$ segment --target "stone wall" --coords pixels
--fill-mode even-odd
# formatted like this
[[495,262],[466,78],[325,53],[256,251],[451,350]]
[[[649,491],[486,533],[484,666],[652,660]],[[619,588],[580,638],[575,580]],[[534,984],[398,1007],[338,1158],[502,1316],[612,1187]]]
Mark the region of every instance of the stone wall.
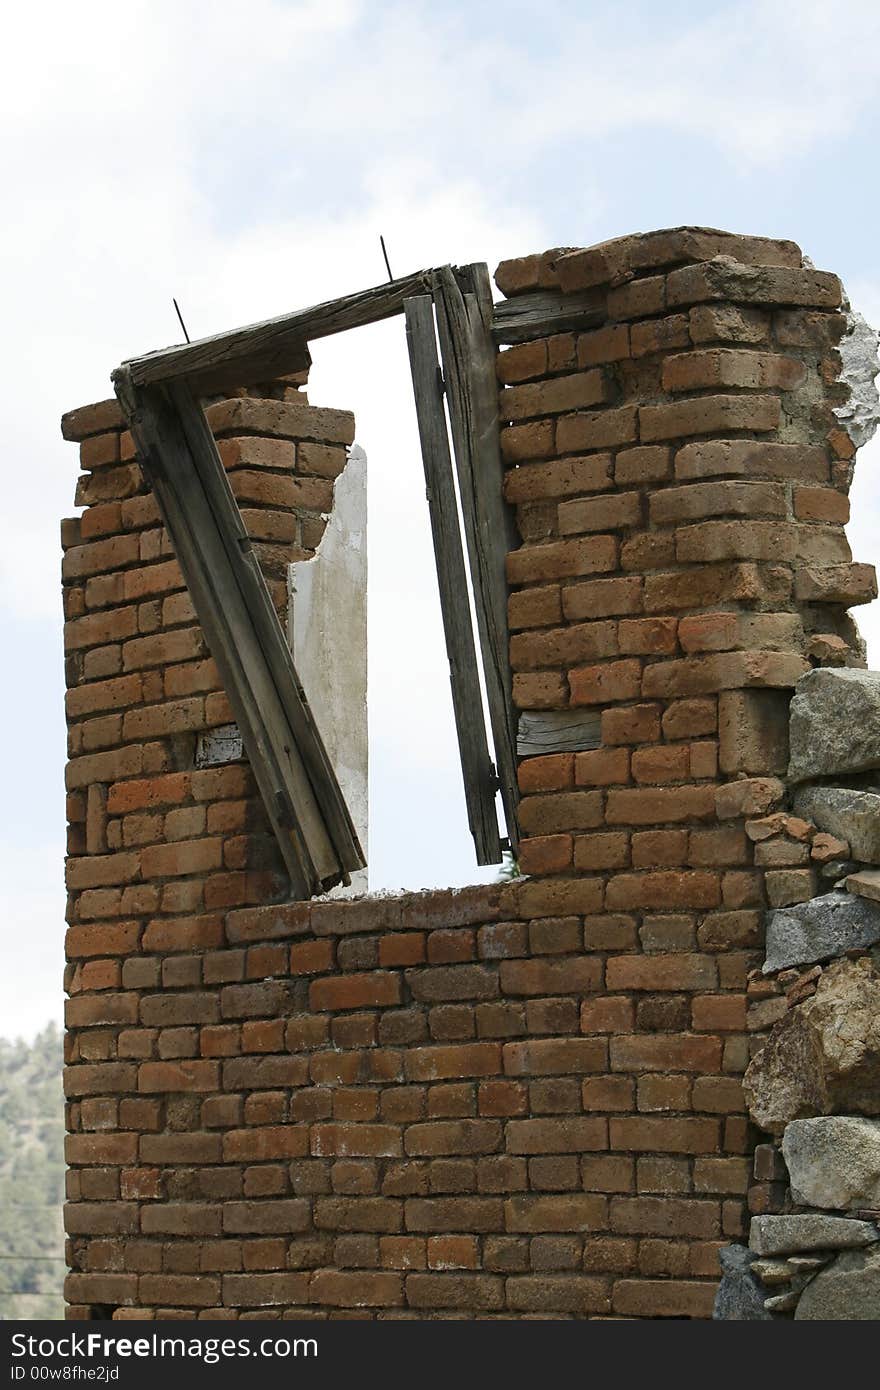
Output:
[[[522,543],[509,557],[512,695],[522,711],[596,710],[601,746],[521,760],[522,879],[491,889],[307,904],[272,904],[284,889],[245,761],[209,771],[193,767],[197,733],[229,717],[179,577],[111,406],[67,416],[67,436],[83,439],[82,520],[64,525],[72,751],[68,1040],[70,1316],[710,1317],[724,1245],[744,1235],[761,1200],[741,1076],[775,1018],[762,972],[765,911],[812,896],[813,872],[753,829],[784,808],[790,693],[812,666],[863,660],[847,606],[875,595],[872,567],[852,564],[843,530],[854,447],[834,411],[846,402],[837,345],[846,328],[837,278],[805,266],[794,244],[687,229],[502,263],[496,283],[511,298],[548,290],[576,328],[502,350],[498,358],[506,498],[515,508]],[[214,405],[209,414],[251,528],[282,603],[286,564],[315,542],[352,429],[348,415],[244,398]]]

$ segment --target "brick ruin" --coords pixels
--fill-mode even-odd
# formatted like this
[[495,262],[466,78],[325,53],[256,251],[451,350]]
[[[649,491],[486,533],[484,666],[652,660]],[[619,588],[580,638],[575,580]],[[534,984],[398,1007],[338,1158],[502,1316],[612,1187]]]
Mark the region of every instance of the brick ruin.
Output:
[[[765,971],[765,925],[797,914],[872,857],[812,810],[792,809],[807,776],[824,786],[840,765],[789,773],[789,705],[795,686],[861,675],[864,651],[848,608],[876,597],[873,567],[853,562],[844,532],[855,446],[847,428],[839,343],[852,327],[837,277],[808,267],[794,243],[684,229],[501,263],[495,282],[508,299],[543,289],[594,306],[584,325],[498,352],[505,486],[522,542],[508,557],[513,698],[520,711],[590,708],[601,716],[600,747],[520,760],[521,878],[489,887],[309,902],[285,902],[287,879],[246,759],[198,767],[199,737],[233,718],[117,405],[109,401],[65,415],[64,437],[80,444],[79,518],[63,522],[69,821],[67,972],[68,1317],[75,1318],[710,1318],[725,1260],[720,1316],[791,1316],[801,1288],[830,1265],[833,1236],[781,1246],[773,1223],[835,1206],[786,1178],[785,1125],[880,1113],[880,1034],[868,999],[861,1071],[849,1088],[815,1090],[787,1107],[759,1074],[743,1090],[749,1059],[782,1052],[775,1076],[792,1074],[784,1037],[842,971],[878,998],[876,907],[857,893],[870,925]],[[286,616],[288,566],[316,552],[355,428],[351,414],[309,406],[302,375],[213,402],[207,415],[280,616]],[[880,1208],[880,1162],[873,1178],[844,1207]],[[854,1255],[865,1263],[880,1235],[868,1209]]]

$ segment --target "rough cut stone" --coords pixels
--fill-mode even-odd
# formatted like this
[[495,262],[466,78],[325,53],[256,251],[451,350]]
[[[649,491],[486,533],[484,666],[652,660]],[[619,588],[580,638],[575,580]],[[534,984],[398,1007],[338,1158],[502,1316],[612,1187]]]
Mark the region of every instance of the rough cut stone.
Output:
[[847,877],[846,885],[847,891],[870,900],[880,902],[880,871],[874,870],[864,870]]
[[795,1313],[795,1320],[869,1320],[880,1321],[880,1245],[863,1250],[845,1252],[811,1281],[802,1295]]
[[837,889],[816,898],[768,913],[766,927],[766,956],[763,971],[767,974],[795,965],[813,964],[841,956],[851,949],[868,947],[880,941],[880,907],[856,895]]
[[722,1271],[722,1278],[716,1295],[713,1313],[713,1320],[771,1320],[771,1314],[764,1309],[765,1291],[749,1270],[756,1256],[743,1245],[731,1245],[721,1249],[719,1255]]
[[751,1061],[744,1077],[744,1095],[753,1120],[761,1129],[780,1135],[791,1120],[834,1113],[880,1115],[880,977],[868,957],[855,961],[837,961],[822,973],[815,995],[790,1010],[771,1033],[763,1049]]
[[789,780],[796,781],[842,773],[852,773],[880,767],[880,672],[849,668],[820,668],[807,673],[797,684],[790,708],[790,760],[788,774]]
[[880,1121],[848,1116],[825,1116],[792,1121],[786,1128],[781,1146],[788,1167],[793,1200],[796,1204],[827,1209],[880,1208]]
[[847,842],[851,858],[859,862],[880,864],[880,793],[827,786],[799,788],[794,795],[794,811],[814,823],[817,827]]
[[873,1222],[816,1213],[753,1216],[750,1227],[749,1248],[757,1255],[780,1255],[815,1250],[863,1248],[880,1240],[880,1231]]

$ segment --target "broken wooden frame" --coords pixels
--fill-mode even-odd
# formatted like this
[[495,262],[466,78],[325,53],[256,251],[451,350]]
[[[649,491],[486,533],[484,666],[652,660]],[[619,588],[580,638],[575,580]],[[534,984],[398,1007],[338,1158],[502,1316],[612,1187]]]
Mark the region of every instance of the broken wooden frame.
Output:
[[[546,307],[525,306],[528,323],[496,325],[486,266],[422,272],[305,310],[124,362],[113,374],[114,385],[226,692],[289,876],[293,896],[307,897],[322,893],[366,864],[354,826],[318,731],[198,396],[286,374],[301,367],[308,341],[405,313],[468,815],[479,864],[501,862],[503,846],[517,850],[516,729],[509,668],[505,557],[516,541],[504,498],[492,329],[503,342],[509,333],[529,332]],[[443,407],[444,390],[448,409],[495,756],[494,766],[487,745],[458,514]],[[494,798],[500,788],[508,839],[499,835]],[[439,371],[434,324],[435,310],[444,371]]]

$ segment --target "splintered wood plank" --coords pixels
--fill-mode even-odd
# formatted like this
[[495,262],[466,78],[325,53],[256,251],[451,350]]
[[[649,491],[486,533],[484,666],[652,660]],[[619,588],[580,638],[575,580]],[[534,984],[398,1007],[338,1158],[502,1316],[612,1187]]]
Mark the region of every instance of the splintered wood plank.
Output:
[[117,394],[134,437],[142,467],[158,503],[207,642],[218,668],[271,824],[290,876],[292,895],[303,898],[326,891],[365,863],[355,830],[295,670],[289,650],[206,419],[186,383],[136,388],[124,366],[113,375]]
[[519,756],[530,756],[553,753],[592,750],[601,746],[601,721],[599,713],[588,710],[546,710],[524,711],[519,715],[517,749]]
[[599,326],[606,321],[605,299],[607,291],[601,289],[580,294],[563,295],[551,292],[538,292],[520,295],[494,305],[491,329],[493,340],[499,343],[512,344],[573,329]]
[[265,380],[297,370],[303,363],[303,347],[308,341],[379,321],[402,312],[404,299],[430,290],[432,271],[420,271],[385,284],[268,320],[134,358],[123,363],[134,387],[188,378],[201,395],[232,384],[242,385]]
[[405,301],[406,331],[435,557],[441,608],[468,818],[479,864],[500,863],[503,857],[495,806],[495,794],[498,784],[487,741],[452,466],[443,402],[441,372],[437,353],[432,297],[420,296]]
[[487,266],[473,265],[456,270],[445,266],[434,275],[434,294],[455,459],[498,776],[510,846],[515,855],[518,846],[516,726],[512,697],[507,610],[506,554],[517,545],[512,515],[502,496],[503,469],[499,439],[498,388],[495,367],[495,351],[490,334],[493,309]]

